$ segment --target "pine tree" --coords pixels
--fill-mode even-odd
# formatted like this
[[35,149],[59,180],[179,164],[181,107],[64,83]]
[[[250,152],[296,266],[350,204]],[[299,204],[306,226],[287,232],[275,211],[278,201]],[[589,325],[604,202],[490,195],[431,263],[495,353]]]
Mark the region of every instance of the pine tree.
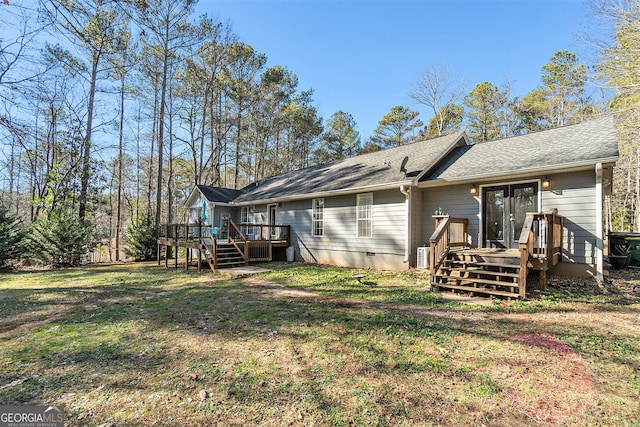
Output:
[[20,220],[18,217],[10,215],[8,211],[4,206],[0,206],[0,268],[6,267],[10,262],[19,258],[22,251],[22,244],[24,236],[24,230],[21,229],[20,224]]
[[63,267],[76,266],[80,264],[84,255],[88,254],[90,241],[92,236],[93,228],[88,222],[68,214],[61,210],[52,212],[49,216],[33,224],[27,241],[29,257],[57,267]]
[[418,118],[420,112],[412,111],[409,107],[401,106],[395,106],[379,121],[374,133],[371,137],[371,142],[378,144],[384,148],[389,148],[407,144],[417,141],[417,129],[423,126],[423,122]]
[[155,259],[157,255],[157,247],[158,231],[150,217],[146,216],[141,218],[135,223],[130,226],[125,237],[125,242],[129,247],[124,249],[127,256],[134,258],[137,261],[142,261]]

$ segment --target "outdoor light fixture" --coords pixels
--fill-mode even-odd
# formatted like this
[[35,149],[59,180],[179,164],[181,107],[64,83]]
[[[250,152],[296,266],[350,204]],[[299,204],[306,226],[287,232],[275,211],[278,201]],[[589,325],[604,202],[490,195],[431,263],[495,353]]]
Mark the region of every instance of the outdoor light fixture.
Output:
[[476,185],[475,184],[471,184],[473,185],[470,188],[470,194],[472,195],[476,195],[478,193],[478,189]]
[[549,188],[550,186],[550,181],[547,176],[546,176],[542,182],[542,188]]

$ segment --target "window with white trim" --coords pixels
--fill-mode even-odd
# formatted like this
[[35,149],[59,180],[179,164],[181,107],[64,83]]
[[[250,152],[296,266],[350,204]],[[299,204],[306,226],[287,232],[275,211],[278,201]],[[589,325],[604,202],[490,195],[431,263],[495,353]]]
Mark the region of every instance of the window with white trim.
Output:
[[[255,217],[255,206],[241,207],[241,224],[253,224]],[[256,234],[255,233],[254,227],[241,226],[241,231],[247,236]]]
[[357,227],[357,237],[372,237],[373,221],[373,193],[365,193],[363,194],[358,194],[357,197],[356,217]]
[[312,235],[315,237],[320,237],[324,235],[324,198],[318,198],[316,199],[312,199]]

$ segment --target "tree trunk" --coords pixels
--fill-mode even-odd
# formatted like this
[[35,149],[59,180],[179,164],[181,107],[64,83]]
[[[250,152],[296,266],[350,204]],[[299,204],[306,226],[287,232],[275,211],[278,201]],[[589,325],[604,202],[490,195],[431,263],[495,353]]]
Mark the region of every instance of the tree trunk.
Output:
[[[163,68],[161,85],[160,106],[158,124],[158,167],[157,178],[156,203],[155,226],[159,229],[161,218],[162,187],[163,175],[163,165],[164,121],[164,117],[166,105],[167,76],[168,72],[168,41],[165,37],[164,47]],[[169,33],[169,24],[167,20],[167,26],[165,35]]]
[[88,186],[90,175],[90,153],[92,133],[92,124],[96,87],[99,59],[100,61],[100,53],[95,53],[92,57],[92,67],[90,81],[89,98],[87,108],[87,122],[85,136],[82,149],[82,157],[81,186],[79,198],[79,210],[78,214],[80,219],[85,219],[86,215],[87,200],[88,194]]
[[116,215],[115,246],[115,258],[116,262],[120,261],[120,242],[122,210],[122,189],[123,185],[122,181],[123,169],[123,138],[125,91],[125,74],[123,73],[121,81],[120,104],[119,142],[118,169],[118,181]]

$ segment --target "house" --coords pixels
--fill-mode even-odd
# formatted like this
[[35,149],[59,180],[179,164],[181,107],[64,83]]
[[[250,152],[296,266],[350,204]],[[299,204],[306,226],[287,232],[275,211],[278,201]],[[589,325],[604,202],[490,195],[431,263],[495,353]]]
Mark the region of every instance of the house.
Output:
[[[473,145],[462,132],[287,173],[258,181],[240,190],[230,190],[199,185],[194,188],[185,205],[189,210],[189,223],[204,222],[213,230],[216,239],[229,239],[230,234],[244,235],[247,241],[270,240],[295,247],[297,260],[355,267],[400,270],[428,266],[432,271],[432,282],[454,289],[491,285],[506,277],[514,283],[510,293],[522,294],[527,271],[534,270],[564,275],[602,275],[603,221],[603,198],[611,189],[612,169],[618,157],[618,147],[613,117],[607,116],[579,124]],[[500,266],[525,262],[520,270]],[[519,259],[506,261],[505,254]],[[463,281],[464,277],[474,278],[473,282]],[[487,271],[474,273],[479,267]]]

